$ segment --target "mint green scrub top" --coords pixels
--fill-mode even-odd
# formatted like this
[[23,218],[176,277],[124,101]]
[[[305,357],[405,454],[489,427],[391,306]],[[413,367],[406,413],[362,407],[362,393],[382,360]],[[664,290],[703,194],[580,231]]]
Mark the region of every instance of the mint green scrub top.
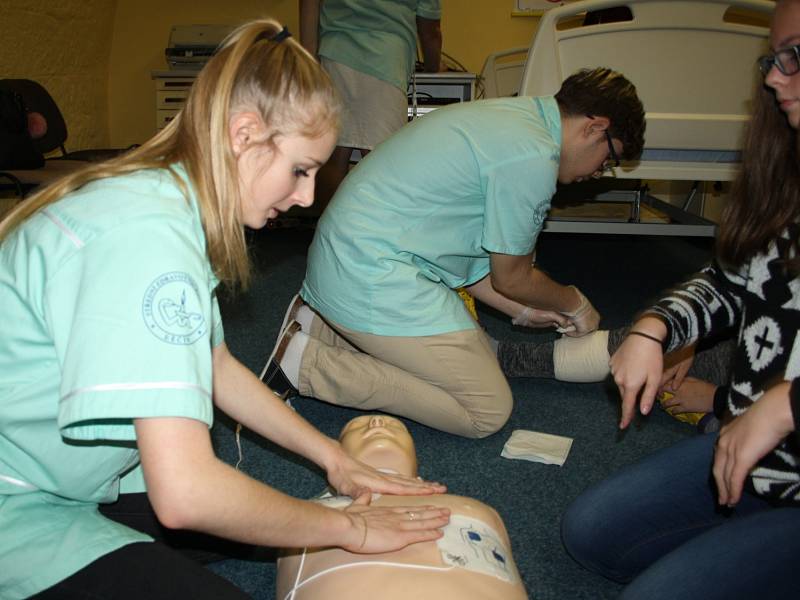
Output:
[[[168,170],[148,170],[90,183],[31,217],[0,244],[0,302],[4,320],[0,339],[0,597],[22,598],[47,589],[100,557],[127,544],[152,539],[101,516],[96,505],[117,500],[121,476],[128,473],[132,483],[124,491],[143,491],[133,418],[148,417],[186,417],[212,425],[212,346],[222,342],[223,332],[214,290],[218,282],[207,259],[205,238],[195,200],[185,196]],[[177,165],[175,169],[185,181],[185,172]]]
[[524,256],[532,252],[556,188],[561,144],[560,112],[554,97],[519,97],[462,103],[438,109],[406,126],[374,150],[349,173],[320,220],[310,249],[301,297],[325,317],[354,331],[387,336],[424,336],[469,329],[476,326],[453,289],[474,284],[490,272],[490,253]]
[[417,57],[417,38],[416,17],[438,20],[441,14],[440,0],[324,0],[320,14],[320,30],[319,55],[391,84],[405,92]]

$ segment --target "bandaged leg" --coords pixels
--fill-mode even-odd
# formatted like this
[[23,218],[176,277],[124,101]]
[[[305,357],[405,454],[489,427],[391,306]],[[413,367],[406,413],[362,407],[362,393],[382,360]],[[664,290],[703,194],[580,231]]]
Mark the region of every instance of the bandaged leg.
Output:
[[571,382],[593,382],[602,381],[610,373],[608,364],[610,357],[608,347],[609,331],[601,330],[579,337],[562,337],[554,343],[553,356],[554,376],[557,380]]
[[608,373],[608,358],[618,348],[625,336],[628,328],[621,328],[610,331],[599,331],[580,338],[562,338],[555,342],[551,341],[539,344],[528,342],[517,342],[501,341],[497,349],[497,357],[503,371],[508,377],[526,377],[553,378],[576,382],[601,381]]

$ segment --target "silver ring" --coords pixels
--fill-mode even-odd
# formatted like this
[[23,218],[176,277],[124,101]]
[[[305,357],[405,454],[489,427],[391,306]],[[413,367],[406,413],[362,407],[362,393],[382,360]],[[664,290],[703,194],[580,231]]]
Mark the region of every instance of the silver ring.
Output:
[[413,511],[409,511],[408,514],[409,520],[411,521],[415,520],[416,516],[414,512]]

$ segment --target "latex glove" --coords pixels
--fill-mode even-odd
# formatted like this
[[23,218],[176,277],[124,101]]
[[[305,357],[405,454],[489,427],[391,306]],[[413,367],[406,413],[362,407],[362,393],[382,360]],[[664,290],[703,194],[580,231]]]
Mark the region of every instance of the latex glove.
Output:
[[541,328],[555,326],[560,330],[569,326],[569,322],[568,318],[554,311],[541,310],[526,306],[521,313],[512,319],[512,324],[520,326],[535,328]]
[[580,305],[574,312],[560,311],[560,314],[568,318],[570,324],[574,326],[574,331],[566,328],[564,332],[571,337],[580,337],[598,329],[600,318],[599,314],[584,295],[580,291],[577,287],[571,285],[570,287],[575,290],[580,299]]

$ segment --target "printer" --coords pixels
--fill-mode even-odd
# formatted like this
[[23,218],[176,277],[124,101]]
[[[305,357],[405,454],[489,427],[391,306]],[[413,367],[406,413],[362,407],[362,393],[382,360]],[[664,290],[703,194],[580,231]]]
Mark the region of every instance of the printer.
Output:
[[224,39],[234,30],[235,26],[231,25],[176,25],[171,28],[168,45],[165,50],[165,57],[170,69],[177,70],[200,70],[211,57]]

